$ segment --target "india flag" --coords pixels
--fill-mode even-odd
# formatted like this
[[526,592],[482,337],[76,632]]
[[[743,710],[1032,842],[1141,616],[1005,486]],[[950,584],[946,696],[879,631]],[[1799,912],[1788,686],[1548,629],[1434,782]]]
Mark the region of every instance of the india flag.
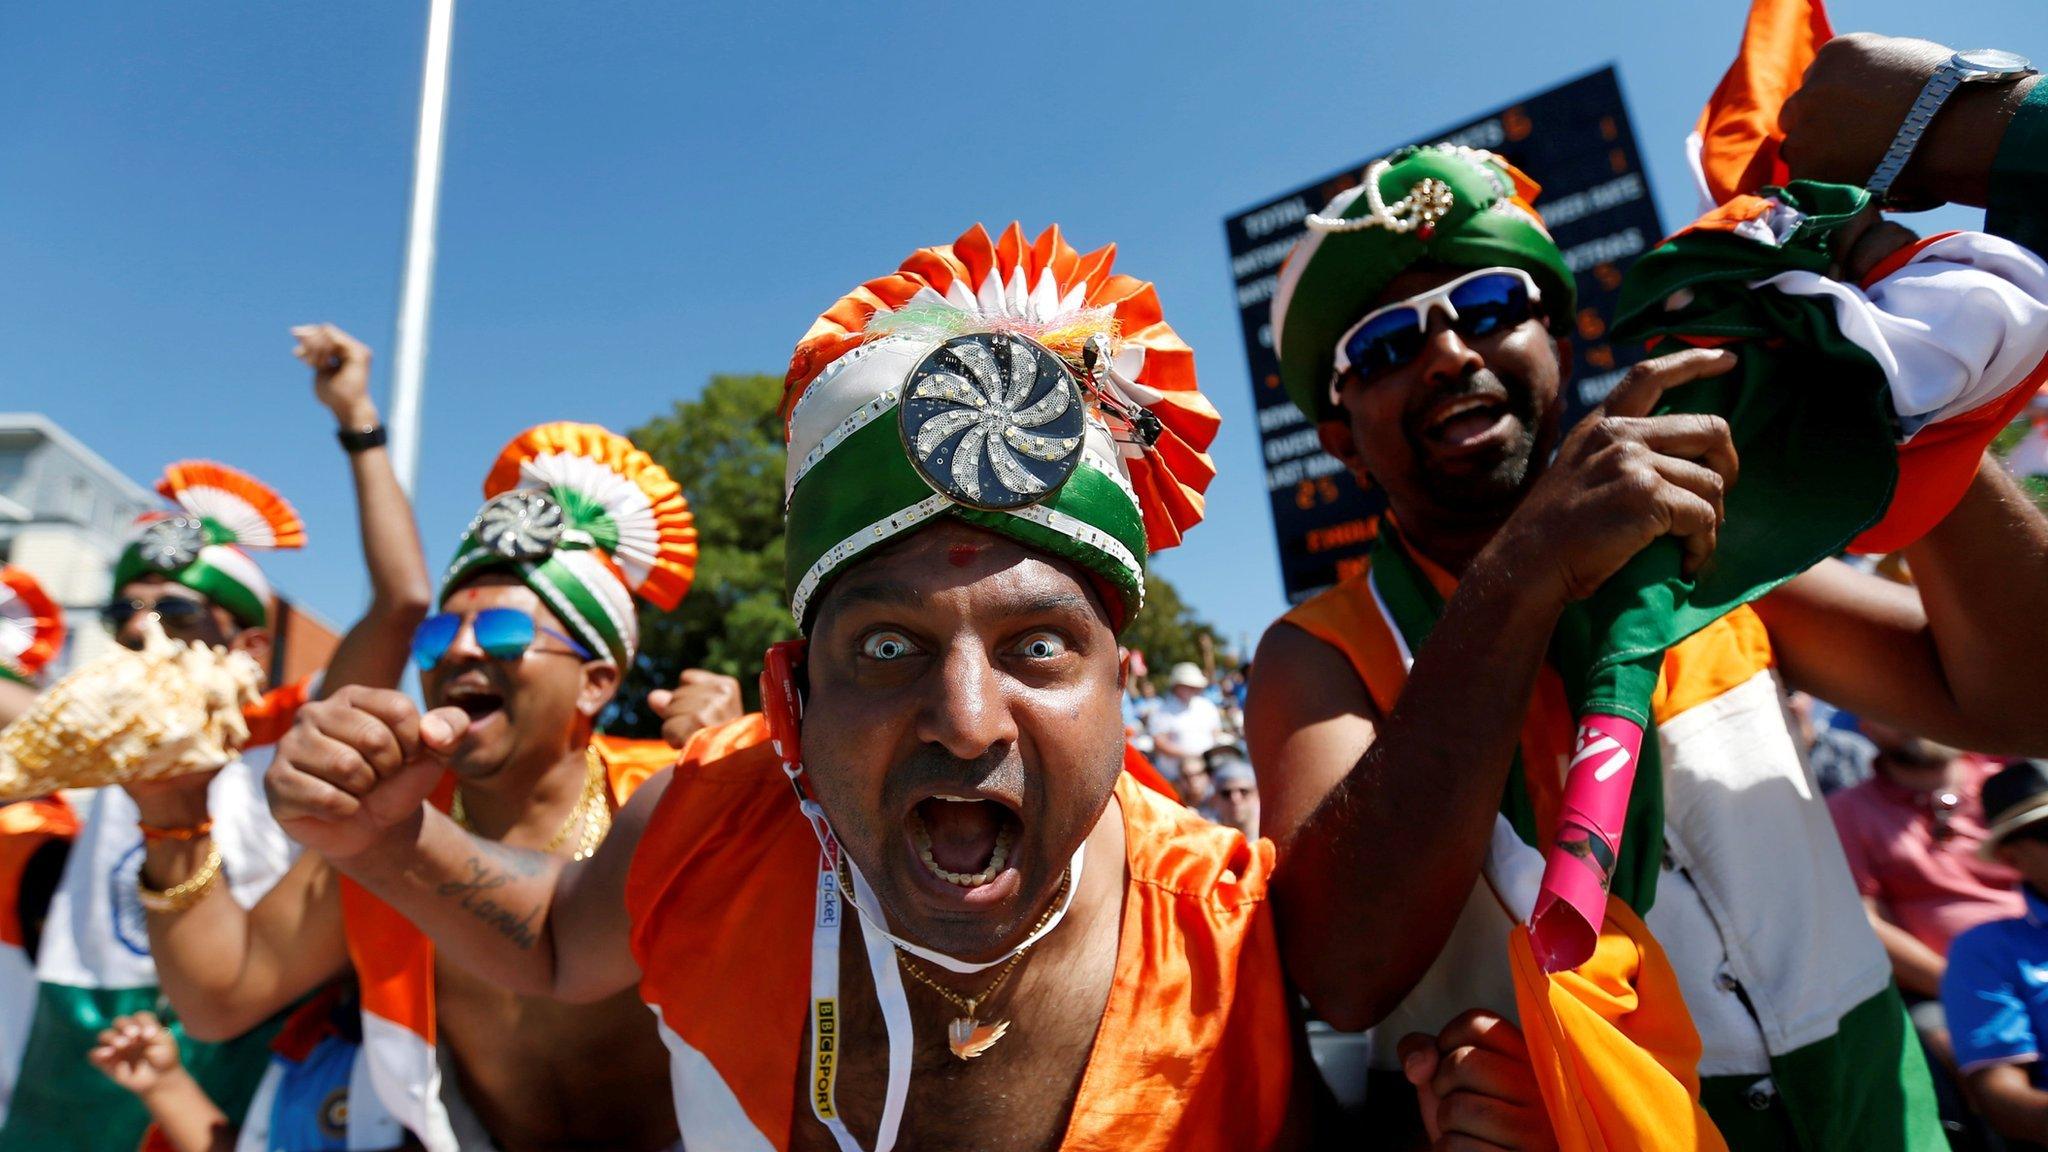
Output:
[[[37,960],[34,1016],[24,1043],[0,1052],[0,1097],[8,1101],[0,1148],[60,1152],[133,1152],[142,1139],[149,1117],[138,1101],[88,1065],[85,1057],[98,1032],[117,1016],[143,1010],[155,1011],[178,1026],[162,1000],[136,884],[144,849],[134,801],[118,786],[99,789],[80,805],[80,828],[49,911]],[[244,907],[253,906],[290,865],[297,850],[269,814],[261,783],[267,748],[229,765],[210,783],[209,802],[230,892]],[[268,1026],[224,1045],[183,1042],[185,1064],[230,1117],[240,1117],[268,1062]]]

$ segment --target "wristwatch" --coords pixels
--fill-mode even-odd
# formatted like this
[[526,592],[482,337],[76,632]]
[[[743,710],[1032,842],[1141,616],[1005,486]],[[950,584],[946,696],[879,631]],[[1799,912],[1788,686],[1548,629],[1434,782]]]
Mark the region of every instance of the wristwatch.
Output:
[[1881,203],[1905,167],[1936,114],[1959,86],[1966,83],[2005,84],[2035,73],[2026,57],[1993,48],[1957,52],[1933,74],[1913,103],[1890,146],[1866,184],[1866,188]]

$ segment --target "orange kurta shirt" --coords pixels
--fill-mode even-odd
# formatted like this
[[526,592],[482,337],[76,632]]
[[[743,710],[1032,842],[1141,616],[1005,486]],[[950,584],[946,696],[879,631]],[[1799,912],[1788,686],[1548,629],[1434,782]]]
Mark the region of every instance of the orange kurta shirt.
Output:
[[[626,892],[634,953],[643,971],[642,995],[658,1014],[672,1052],[685,1143],[724,1134],[735,1145],[787,1149],[796,1104],[794,1087],[808,1032],[810,946],[819,848],[755,716],[693,740],[639,846]],[[1272,1146],[1290,1129],[1295,1047],[1267,893],[1274,848],[1201,819],[1123,775],[1115,787],[1126,830],[1126,884],[1116,977],[1062,1147],[1102,1152],[1259,1149]]]

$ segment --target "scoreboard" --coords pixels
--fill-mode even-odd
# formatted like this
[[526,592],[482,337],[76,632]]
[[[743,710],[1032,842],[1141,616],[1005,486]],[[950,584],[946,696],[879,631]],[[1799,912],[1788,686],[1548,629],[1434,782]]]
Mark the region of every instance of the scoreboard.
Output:
[[[1504,156],[1543,187],[1535,205],[1576,277],[1580,305],[1571,335],[1575,348],[1575,379],[1566,387],[1567,420],[1574,420],[1608,393],[1628,366],[1644,356],[1639,347],[1608,343],[1607,326],[1623,274],[1633,259],[1663,237],[1614,69],[1610,65],[1452,129],[1410,143],[1445,142],[1489,150]],[[1270,308],[1280,264],[1304,230],[1303,218],[1361,180],[1366,164],[1399,146],[1391,145],[1343,170],[1225,219],[1225,224],[1285,588],[1290,602],[1299,602],[1358,569],[1374,538],[1381,498],[1359,488],[1338,461],[1321,451],[1315,427],[1291,404],[1280,382],[1271,336]]]

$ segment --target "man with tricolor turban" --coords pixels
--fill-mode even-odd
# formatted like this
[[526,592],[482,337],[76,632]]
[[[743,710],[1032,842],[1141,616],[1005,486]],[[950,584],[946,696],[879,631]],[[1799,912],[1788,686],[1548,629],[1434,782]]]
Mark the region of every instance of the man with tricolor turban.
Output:
[[[81,1065],[99,1030],[121,1015],[155,1005],[160,980],[142,927],[143,907],[159,889],[139,867],[151,836],[185,836],[215,863],[209,875],[227,880],[237,898],[251,903],[277,881],[291,862],[290,845],[265,808],[261,787],[262,749],[252,747],[220,770],[136,790],[157,793],[142,803],[121,787],[100,788],[80,809],[76,835],[50,907],[36,964],[40,985],[32,1024],[25,1046],[5,1054],[0,1081],[14,1084],[0,1146],[94,1149],[132,1149],[149,1121],[134,1100]],[[110,602],[101,614],[118,643],[140,649],[146,622],[155,620],[171,638],[238,650],[267,666],[271,650],[272,590],[249,550],[302,547],[305,531],[293,507],[262,482],[226,465],[191,460],[169,464],[156,488],[172,507],[140,517],[114,567]],[[266,1033],[244,1029],[192,1047],[187,1062],[208,1090],[230,1101],[246,1100],[265,1059]],[[104,1122],[85,1132],[76,1122],[88,1110]],[[196,816],[188,820],[171,796],[189,797]],[[287,713],[303,696],[297,688],[280,698]],[[155,882],[167,890],[203,868]]]
[[[438,596],[438,611],[417,625],[410,649],[427,703],[461,719],[464,734],[423,782],[437,806],[494,852],[526,850],[587,860],[608,837],[617,809],[650,774],[674,761],[675,747],[596,735],[595,725],[636,656],[638,601],[660,612],[675,608],[695,575],[696,533],[685,495],[662,467],[625,438],[591,424],[553,423],[528,429],[506,445],[484,478],[484,502],[459,542]],[[164,966],[179,975],[172,999],[194,1029],[233,1031],[352,971],[360,990],[363,1043],[356,1072],[373,1090],[352,1096],[346,1125],[349,1147],[381,1148],[410,1138],[426,1149],[597,1147],[650,1151],[675,1145],[675,1120],[662,1091],[669,1062],[643,1008],[630,992],[572,1010],[522,997],[437,959],[433,944],[391,907],[337,874],[305,811],[342,800],[332,793],[275,805],[286,830],[313,849],[267,899],[245,912],[220,902],[150,925]],[[348,743],[329,726],[337,713],[417,726],[420,721],[390,674],[328,684],[331,695],[302,716],[301,747],[369,777],[390,750]],[[729,679],[691,672],[677,691],[656,694],[656,711],[669,718],[703,708],[719,723],[739,715],[737,684]],[[470,907],[507,909],[486,884],[471,883]],[[492,921],[515,936],[528,932],[512,915]],[[277,1092],[295,1092],[281,1067]]]
[[[1266,901],[1273,846],[1206,823],[1125,772],[1118,630],[1142,609],[1144,562],[1199,520],[1217,415],[1196,390],[1190,351],[1164,322],[1152,286],[1112,271],[1112,249],[1080,254],[1053,228],[1030,240],[1016,225],[994,238],[978,227],[842,297],[799,344],[787,379],[787,593],[806,640],[769,651],[762,714],[697,735],[674,770],[641,789],[594,860],[564,864],[531,854],[489,853],[426,802],[421,777],[465,739],[465,714],[442,709],[356,742],[395,749],[366,781],[294,734],[272,776],[273,798],[296,832],[423,926],[449,954],[509,988],[584,1001],[636,986],[662,1023],[684,1143],[691,1148],[925,1148],[1264,1149],[1301,1142],[1305,1076]],[[322,709],[312,726],[337,735],[369,725]],[[337,790],[354,802],[348,809],[298,800]]]
[[[1828,561],[1749,607],[1724,605],[1681,641],[1653,643],[1639,765],[1599,730],[1573,738],[1600,636],[1589,603],[1641,554],[1668,548],[1671,589],[1707,588],[1735,564],[1731,535],[1753,548],[1756,504],[1743,504],[1736,449],[1762,457],[1757,426],[1669,406],[1740,372],[1738,355],[1702,346],[1634,367],[1602,407],[1570,431],[1559,426],[1574,314],[1572,283],[1535,210],[1535,185],[1493,154],[1446,147],[1402,152],[1368,168],[1365,183],[1319,212],[1282,272],[1272,318],[1284,383],[1334,455],[1387,495],[1389,510],[1366,569],[1289,612],[1263,640],[1247,719],[1267,819],[1290,850],[1277,893],[1289,970],[1319,1013],[1344,1027],[1375,1026],[1383,1102],[1400,1098],[1398,1068],[1429,1097],[1433,1069],[1525,1049],[1565,1147],[1936,1147],[1942,1142],[1924,1062],[1778,699],[1785,682],[1857,711],[1974,747],[2023,749],[2048,740],[2036,710],[2014,707],[2015,686],[2039,681],[2040,646],[2009,623],[2048,583],[2042,522],[1993,465],[1981,468],[1954,510],[1907,553],[1920,584],[1917,597]],[[1544,851],[1556,845],[1604,878],[1586,958],[1556,970],[1527,930],[1547,893]],[[1618,845],[1567,818],[1569,768],[1634,771]],[[1519,1104],[1495,1098],[1444,1111],[1450,1129],[1474,1135]],[[1871,251],[1847,249],[1844,267],[1874,263]]]
[[[252,737],[237,759],[218,771],[98,790],[82,810],[83,822],[50,915],[40,957],[41,1000],[22,1067],[33,1071],[18,1084],[0,1147],[130,1150],[140,1141],[149,1116],[140,1104],[83,1063],[100,1030],[119,1017],[155,1007],[180,989],[179,957],[164,949],[158,925],[224,905],[239,913],[262,898],[295,863],[290,842],[270,815],[262,791],[261,768],[312,684],[281,685],[245,714]],[[252,551],[303,546],[306,530],[290,503],[265,484],[225,465],[186,461],[169,466],[158,488],[172,506],[143,516],[117,562],[112,599],[101,615],[118,640],[135,647],[152,617],[170,637],[234,648],[269,663],[273,601],[270,586]],[[396,676],[404,664],[399,646],[425,610],[430,587],[404,494],[395,479],[367,387],[369,351],[330,325],[294,328],[295,356],[313,368],[314,398],[333,415],[352,477],[373,597],[367,610],[342,639],[327,669],[328,677]],[[267,1011],[226,1029],[187,1028],[188,1021],[174,1021],[188,1068],[230,1115],[240,1115],[263,1074],[276,1021]],[[14,1079],[10,1053],[0,1081]]]

